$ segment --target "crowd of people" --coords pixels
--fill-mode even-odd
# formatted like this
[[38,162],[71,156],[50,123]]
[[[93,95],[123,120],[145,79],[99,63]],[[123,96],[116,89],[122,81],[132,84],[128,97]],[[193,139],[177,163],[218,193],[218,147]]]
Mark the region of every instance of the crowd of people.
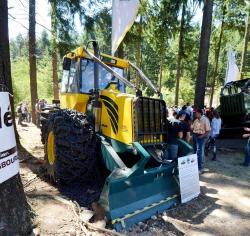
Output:
[[36,122],[37,127],[40,128],[41,112],[45,107],[47,103],[48,102],[44,99],[40,99],[42,100],[37,99],[36,102],[35,106]]
[[[30,123],[31,121],[31,107],[29,103],[27,102],[23,102],[19,103],[16,109],[16,113],[18,118],[18,125],[23,125],[23,121],[24,122]],[[40,126],[40,114],[43,108],[46,106],[47,102],[45,99],[37,99],[36,102],[35,106],[36,124],[39,129]]]
[[29,123],[30,121],[31,123],[31,111],[30,106],[28,102],[22,102],[20,103],[19,103],[16,109],[16,111],[18,119],[18,125],[22,125],[22,122],[25,121]]
[[[205,158],[211,149],[212,153],[212,159],[210,160],[216,161],[216,140],[220,133],[222,122],[217,110],[213,108],[206,109],[196,108],[188,103],[181,108],[175,106],[169,109],[168,110],[167,126],[168,132],[167,149],[164,154],[164,159],[177,160],[180,149],[179,151],[179,140],[182,139],[188,143],[192,143],[194,152],[197,153],[199,173],[201,173],[204,166]],[[23,102],[18,104],[16,111],[18,118],[18,124],[21,125],[23,121],[27,122],[31,122],[31,112],[29,102]],[[45,99],[37,99],[35,104],[36,124],[39,129],[40,126],[40,113],[47,103]],[[246,134],[243,135],[243,138],[248,138],[248,140],[245,152],[246,152],[245,160],[243,164],[245,166],[250,166],[250,128],[245,128]]]
[[195,108],[188,103],[181,108],[181,109],[176,106],[169,111],[169,115],[167,121],[168,131],[169,133],[167,142],[168,144],[167,153],[165,157],[169,159],[174,160],[178,158],[179,148],[178,144],[180,139],[182,139],[188,143],[192,142],[193,146],[194,153],[197,153],[198,163],[198,167],[201,174],[204,166],[205,154],[208,154],[209,150],[212,150],[213,155],[211,160],[215,161],[217,157],[216,156],[216,139],[220,132],[222,122],[218,112],[214,108],[206,109]]

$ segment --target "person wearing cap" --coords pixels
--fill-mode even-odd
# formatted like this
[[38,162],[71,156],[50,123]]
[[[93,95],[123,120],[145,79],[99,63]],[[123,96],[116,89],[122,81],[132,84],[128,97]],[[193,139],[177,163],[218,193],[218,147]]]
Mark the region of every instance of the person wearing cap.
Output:
[[203,116],[203,112],[202,109],[198,108],[195,113],[195,119],[191,127],[191,128],[193,131],[193,137],[195,141],[196,145],[196,151],[198,159],[198,165],[199,171],[201,171],[203,167],[202,164],[202,162],[204,158],[204,151],[206,138],[207,138],[210,132],[211,128],[210,123],[207,117]]

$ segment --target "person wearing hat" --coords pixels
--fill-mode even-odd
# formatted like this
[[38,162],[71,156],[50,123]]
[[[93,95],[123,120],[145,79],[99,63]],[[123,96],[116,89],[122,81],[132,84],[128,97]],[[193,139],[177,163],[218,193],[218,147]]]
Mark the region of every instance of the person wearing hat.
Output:
[[191,128],[193,131],[193,137],[195,141],[196,145],[197,146],[193,148],[195,149],[196,147],[196,151],[198,160],[198,165],[199,171],[201,171],[203,167],[202,164],[202,162],[204,158],[204,151],[206,138],[207,138],[210,132],[211,128],[210,123],[207,117],[203,116],[203,112],[202,109],[198,108],[195,113],[195,119],[191,127]]

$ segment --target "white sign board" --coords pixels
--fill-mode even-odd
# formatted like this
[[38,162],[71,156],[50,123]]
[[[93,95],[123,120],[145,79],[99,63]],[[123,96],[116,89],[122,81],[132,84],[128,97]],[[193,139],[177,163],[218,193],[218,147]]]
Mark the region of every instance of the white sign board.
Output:
[[19,164],[17,152],[16,142],[14,130],[13,126],[13,122],[11,114],[11,110],[9,98],[9,93],[7,92],[0,92],[0,184],[5,181],[17,174],[18,174],[19,170]]
[[189,201],[198,196],[200,193],[199,174],[198,169],[197,154],[192,154],[194,155],[190,155],[178,158],[179,178],[180,186],[181,198],[181,202],[184,203]]

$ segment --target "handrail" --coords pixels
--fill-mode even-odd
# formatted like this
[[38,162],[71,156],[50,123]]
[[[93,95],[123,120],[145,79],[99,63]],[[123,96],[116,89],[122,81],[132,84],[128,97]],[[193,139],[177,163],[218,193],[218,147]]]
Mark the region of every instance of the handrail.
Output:
[[136,91],[137,89],[135,85],[130,82],[125,78],[120,75],[116,72],[110,67],[103,62],[93,54],[89,51],[86,49],[84,49],[88,56],[99,64],[112,74],[114,76],[118,79],[124,83],[129,87],[135,90]]

